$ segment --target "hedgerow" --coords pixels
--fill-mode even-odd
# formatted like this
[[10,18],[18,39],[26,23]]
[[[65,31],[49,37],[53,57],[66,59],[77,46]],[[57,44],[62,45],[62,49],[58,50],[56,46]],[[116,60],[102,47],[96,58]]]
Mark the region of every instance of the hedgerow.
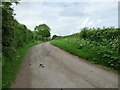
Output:
[[[119,70],[120,72],[120,60],[119,51],[120,53],[119,44],[119,28],[110,27],[108,28],[85,28],[79,33],[78,33],[71,35],[63,37],[62,38],[53,40],[51,43],[63,49],[80,57],[84,58],[93,62],[104,66],[109,67],[115,70]],[[73,47],[74,49],[74,50],[72,49]]]
[[[14,11],[11,7],[12,3],[10,2],[3,2],[2,5],[2,50],[3,58],[8,58],[10,59],[8,60],[13,60],[9,58],[14,54],[15,53],[17,49],[21,47],[26,43],[28,43],[34,41],[41,40],[40,36],[34,31],[29,30],[25,25],[19,23],[14,17],[14,12],[12,11]],[[3,61],[4,63],[6,62],[4,61]],[[6,59],[2,59],[4,60]]]

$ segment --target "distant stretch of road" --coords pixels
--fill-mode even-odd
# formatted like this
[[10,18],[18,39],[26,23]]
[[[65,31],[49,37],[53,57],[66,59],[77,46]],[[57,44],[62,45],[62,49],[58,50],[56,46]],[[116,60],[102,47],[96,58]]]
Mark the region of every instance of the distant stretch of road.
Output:
[[14,83],[12,84],[11,88],[117,88],[118,86],[118,74],[111,71],[106,70],[101,67],[97,65],[95,65],[86,60],[78,58],[79,57],[70,54],[52,45],[48,42],[40,44],[39,44],[29,49],[24,59],[19,72]]

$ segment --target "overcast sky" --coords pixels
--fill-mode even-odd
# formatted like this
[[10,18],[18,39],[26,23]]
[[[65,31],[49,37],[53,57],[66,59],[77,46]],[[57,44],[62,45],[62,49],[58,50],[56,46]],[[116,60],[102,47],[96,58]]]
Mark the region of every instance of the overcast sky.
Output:
[[117,27],[118,25],[118,0],[107,0],[110,2],[108,2],[105,0],[96,0],[98,2],[95,2],[95,0],[73,0],[74,1],[70,0],[62,1],[51,0],[51,2],[48,2],[48,0],[44,0],[44,2],[39,0],[26,2],[25,0],[20,0],[22,1],[19,5],[15,6],[14,7],[15,12],[16,14],[15,18],[21,23],[26,25],[29,29],[34,30],[34,27],[37,25],[45,23],[46,24],[51,28],[51,32],[53,36],[54,34],[59,35],[67,35],[75,33],[80,31],[81,28],[88,27],[101,27],[108,26],[106,27],[112,26]]

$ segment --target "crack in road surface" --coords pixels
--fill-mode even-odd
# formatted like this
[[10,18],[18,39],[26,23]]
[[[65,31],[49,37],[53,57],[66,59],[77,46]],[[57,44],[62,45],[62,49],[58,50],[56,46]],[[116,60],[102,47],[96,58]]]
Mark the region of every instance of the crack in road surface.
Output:
[[76,56],[70,54],[52,45],[48,42],[44,42],[46,43],[39,44],[29,49],[29,50],[24,59],[19,72],[14,83],[12,84],[11,88],[118,88],[118,74],[111,71],[108,71],[100,67],[89,62],[79,58]]

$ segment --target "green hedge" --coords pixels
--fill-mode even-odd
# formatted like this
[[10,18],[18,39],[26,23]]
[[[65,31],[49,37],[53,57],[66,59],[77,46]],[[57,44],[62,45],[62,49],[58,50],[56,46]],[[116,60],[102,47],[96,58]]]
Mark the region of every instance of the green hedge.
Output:
[[[29,30],[25,25],[19,23],[14,17],[14,12],[12,11],[14,11],[11,7],[12,3],[8,2],[3,2],[2,5],[2,48],[3,58],[9,58],[10,61],[11,59],[10,60],[11,55],[13,55],[16,51],[17,49],[21,47],[26,43],[33,42],[31,41],[36,41],[41,39],[38,34],[34,31]],[[4,63],[6,62],[4,61],[3,61]]]
[[85,28],[79,33],[68,36],[66,36],[62,38],[58,39],[55,39],[51,42],[52,44],[57,46],[69,52],[82,58],[84,58],[98,64],[108,67],[112,68],[112,69],[120,71],[120,54],[119,56],[120,52],[119,41],[120,40],[119,35],[120,30],[119,28],[115,28],[111,27],[112,28],[104,28],[100,29],[100,28],[95,29]]

